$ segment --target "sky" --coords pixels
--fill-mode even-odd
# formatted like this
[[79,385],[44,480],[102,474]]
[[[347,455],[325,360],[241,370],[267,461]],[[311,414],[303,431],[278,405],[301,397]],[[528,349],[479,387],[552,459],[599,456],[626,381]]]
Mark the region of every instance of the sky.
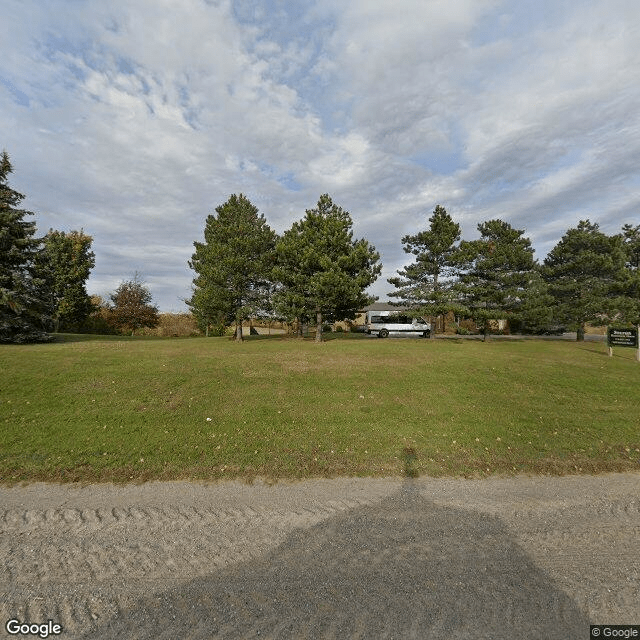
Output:
[[381,253],[382,275],[368,291],[384,302],[393,288],[386,280],[411,261],[402,248],[401,237],[426,229],[435,206],[441,204],[461,227],[464,240],[478,237],[477,224],[497,217],[526,232],[541,262],[566,231],[588,218],[608,234],[618,233],[624,223],[640,224],[640,12],[637,0],[253,0],[2,0],[0,31],[0,150],[7,150],[14,168],[8,184],[26,196],[23,206],[34,213],[39,232],[81,229],[92,237],[96,263],[86,287],[90,293],[105,297],[137,272],[147,284],[160,311],[181,312],[191,294],[193,241],[202,241],[206,218],[233,193],[246,195],[279,234],[286,230],[326,193],[353,217],[354,238],[366,238]]

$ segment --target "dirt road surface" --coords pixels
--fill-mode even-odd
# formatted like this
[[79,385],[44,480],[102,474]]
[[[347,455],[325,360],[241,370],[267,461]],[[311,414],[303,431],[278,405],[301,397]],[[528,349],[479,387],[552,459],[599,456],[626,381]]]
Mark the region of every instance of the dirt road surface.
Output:
[[41,624],[50,619],[63,627],[61,638],[141,639],[236,638],[469,638],[588,639],[590,624],[640,624],[640,474],[609,474],[600,476],[491,478],[482,480],[434,479],[341,479],[269,484],[168,482],[121,486],[103,485],[78,486],[39,484],[0,489],[0,637],[23,637],[7,633],[6,620]]

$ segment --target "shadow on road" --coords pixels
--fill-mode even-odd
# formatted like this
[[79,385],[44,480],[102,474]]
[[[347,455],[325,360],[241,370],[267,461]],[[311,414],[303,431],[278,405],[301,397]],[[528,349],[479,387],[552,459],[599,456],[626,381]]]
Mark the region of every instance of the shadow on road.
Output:
[[94,630],[86,638],[324,638],[492,638],[586,639],[590,623],[569,597],[556,586],[548,575],[535,565],[509,534],[499,518],[461,509],[440,506],[421,497],[408,479],[401,492],[376,504],[357,508],[329,519],[309,529],[296,530],[271,554],[187,582],[179,588],[155,592],[139,600],[124,614]]

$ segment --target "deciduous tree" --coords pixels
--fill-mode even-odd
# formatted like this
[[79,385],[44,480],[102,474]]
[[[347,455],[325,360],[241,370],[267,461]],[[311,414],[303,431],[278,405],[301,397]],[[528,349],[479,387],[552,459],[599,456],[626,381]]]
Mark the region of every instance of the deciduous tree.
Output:
[[113,324],[122,331],[130,331],[132,336],[136,329],[147,327],[151,328],[157,326],[159,322],[158,307],[152,304],[152,294],[136,272],[132,280],[122,282],[110,298],[112,304],[110,313]]
[[86,282],[95,263],[95,254],[91,251],[92,237],[87,235],[81,230],[67,233],[50,229],[44,240],[44,248],[38,256],[38,265],[46,282],[52,309],[53,328],[56,333],[59,329],[76,331],[80,329],[94,309],[86,289]]

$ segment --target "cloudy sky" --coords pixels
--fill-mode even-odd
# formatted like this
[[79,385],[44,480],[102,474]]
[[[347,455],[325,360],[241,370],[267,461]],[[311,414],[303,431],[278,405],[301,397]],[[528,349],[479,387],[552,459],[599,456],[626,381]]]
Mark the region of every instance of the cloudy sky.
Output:
[[635,0],[153,0],[2,0],[0,31],[0,149],[7,149],[15,169],[9,184],[26,195],[25,207],[35,212],[39,231],[83,229],[93,237],[96,262],[87,290],[105,296],[138,270],[162,311],[182,311],[194,276],[188,267],[194,240],[201,240],[206,216],[233,193],[245,193],[276,231],[283,232],[326,192],[353,216],[355,237],[365,237],[381,252],[384,272],[370,291],[384,300],[393,287],[385,281],[407,262],[399,239],[425,228],[436,204],[442,204],[462,227],[465,239],[476,238],[478,222],[499,217],[528,232],[540,261],[567,230],[585,217],[598,222],[605,233],[617,233],[625,222],[640,223],[640,9]]

